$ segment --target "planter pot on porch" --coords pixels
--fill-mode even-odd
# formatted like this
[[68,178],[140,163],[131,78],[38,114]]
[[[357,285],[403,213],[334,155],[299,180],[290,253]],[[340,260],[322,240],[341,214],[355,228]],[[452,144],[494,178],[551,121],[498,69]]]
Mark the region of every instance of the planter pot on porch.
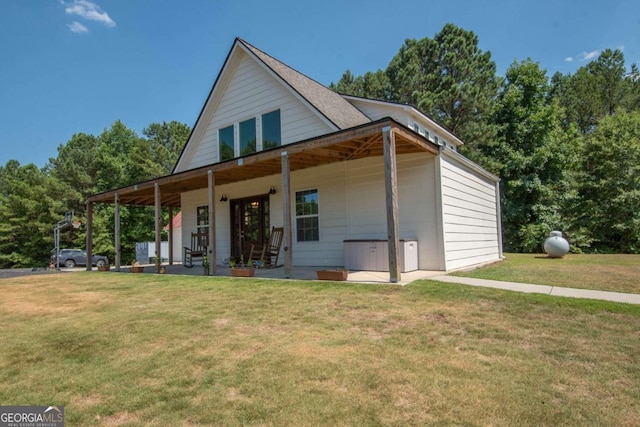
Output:
[[255,268],[251,267],[245,267],[237,268],[237,267],[231,269],[231,276],[234,277],[254,277],[255,272]]
[[346,270],[320,270],[316,271],[317,277],[320,280],[343,281],[346,281],[348,276],[349,271],[345,269]]
[[133,266],[128,270],[132,273],[143,273],[144,271],[144,267],[142,266]]

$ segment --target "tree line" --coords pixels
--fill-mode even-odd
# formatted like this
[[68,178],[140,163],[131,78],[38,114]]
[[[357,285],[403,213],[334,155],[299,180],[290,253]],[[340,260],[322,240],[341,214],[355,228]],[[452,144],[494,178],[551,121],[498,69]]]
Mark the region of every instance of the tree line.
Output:
[[[30,164],[22,166],[15,160],[10,160],[0,170],[0,268],[43,266],[48,265],[53,243],[53,226],[63,218],[65,212],[73,210],[75,219],[82,224],[78,229],[68,228],[61,233],[60,248],[84,248],[86,235],[86,201],[89,195],[122,187],[171,173],[179,155],[190,133],[190,126],[176,121],[149,124],[140,136],[118,120],[97,136],[81,133],[74,134],[69,141],[59,146],[57,157],[51,158],[42,169]],[[130,262],[135,256],[135,242],[154,240],[154,208],[122,206],[121,211],[122,236],[121,240],[123,261]],[[106,254],[110,260],[114,259],[114,206],[99,204],[94,207],[93,224],[94,253]],[[165,211],[165,223],[169,219]]]
[[[556,73],[550,77],[532,58],[513,62],[503,77],[498,75],[490,52],[480,49],[476,34],[448,23],[433,38],[407,39],[385,69],[354,76],[348,69],[330,88],[340,93],[413,105],[457,135],[466,144],[459,151],[501,178],[501,193],[503,240],[505,251],[537,252],[551,229],[561,229],[569,239],[573,251],[640,253],[640,73],[634,63],[627,69],[622,51],[606,49],[599,57],[571,74]],[[87,196],[171,173],[190,132],[189,126],[175,121],[151,124],[139,135],[118,120],[97,136],[78,132],[58,148],[58,154],[42,168],[12,160],[0,167],[0,269],[47,264],[53,244],[53,226],[71,209],[80,223],[85,225]],[[154,240],[153,208],[121,207],[123,261],[133,260],[136,242]],[[113,258],[113,205],[97,205],[94,214],[94,251]],[[85,228],[66,230],[61,237],[61,247],[85,247]]]
[[513,62],[502,77],[498,76],[490,52],[480,50],[476,34],[448,23],[433,38],[407,39],[385,70],[370,71],[357,77],[348,70],[330,87],[340,93],[413,105],[461,138],[466,143],[459,151],[501,178],[502,231],[505,251],[540,252],[541,243],[551,230],[560,229],[570,239],[572,251],[640,253],[640,73],[635,63],[627,70],[622,50],[608,49],[572,74],[555,73],[551,77],[531,58]]

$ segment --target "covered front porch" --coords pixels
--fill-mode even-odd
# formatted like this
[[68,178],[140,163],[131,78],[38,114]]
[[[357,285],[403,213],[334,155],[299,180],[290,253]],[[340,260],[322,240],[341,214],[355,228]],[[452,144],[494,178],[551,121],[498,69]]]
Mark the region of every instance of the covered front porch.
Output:
[[[402,283],[399,266],[398,199],[397,170],[396,156],[400,154],[422,153],[439,154],[439,147],[391,118],[385,118],[375,122],[323,136],[186,171],[91,196],[87,202],[87,257],[92,255],[92,211],[94,203],[109,203],[115,205],[115,271],[121,271],[119,207],[123,205],[155,207],[155,248],[161,248],[162,208],[168,208],[170,216],[181,207],[181,194],[196,190],[206,190],[208,205],[208,245],[206,251],[208,260],[216,260],[216,201],[222,196],[216,192],[219,186],[270,176],[281,178],[283,233],[282,270],[258,270],[265,275],[277,274],[279,278],[293,278],[309,271],[315,274],[315,270],[307,268],[298,271],[292,261],[293,244],[291,172],[333,163],[376,157],[384,159],[386,226],[389,260],[389,270],[383,282]],[[169,254],[156,253],[157,259],[168,258],[170,269],[174,268],[173,239],[173,229],[169,227]],[[225,271],[225,267],[210,261],[207,275],[216,275]],[[179,266],[188,274],[189,269]],[[156,269],[155,264],[147,269]],[[197,272],[203,274],[201,266]]]
[[[353,283],[386,284],[390,283],[390,273],[377,271],[350,271],[346,282]],[[205,273],[203,267],[199,265],[189,268],[185,267],[181,264],[164,265],[167,274],[181,276],[211,276]],[[443,271],[421,270],[417,270],[410,272],[402,273],[402,280],[394,283],[401,285],[406,285],[416,280],[427,279],[442,275]],[[235,280],[240,280],[281,279],[285,278],[284,266],[271,269],[261,268],[255,270],[255,276],[252,278],[232,278]],[[316,271],[324,267],[294,266],[288,278],[292,280],[317,280]],[[230,267],[218,265],[214,277],[231,277]],[[148,264],[143,266],[143,274],[157,274],[156,264]],[[124,274],[129,274],[130,266],[121,266],[120,272]],[[115,267],[110,271],[115,272]]]

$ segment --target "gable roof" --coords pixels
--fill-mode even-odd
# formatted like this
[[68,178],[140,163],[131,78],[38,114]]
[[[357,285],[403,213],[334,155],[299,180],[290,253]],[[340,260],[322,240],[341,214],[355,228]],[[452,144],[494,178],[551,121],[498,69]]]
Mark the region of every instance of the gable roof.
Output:
[[244,46],[262,62],[266,66],[282,79],[282,81],[310,103],[316,109],[340,130],[349,128],[371,122],[371,120],[359,110],[337,93],[276,59],[245,41],[239,38],[235,40]]
[[342,96],[241,39],[236,37],[222,66],[187,140],[173,169],[173,174],[180,170],[193,143],[204,135],[207,120],[211,118],[210,109],[216,102],[216,96],[228,82],[229,77],[232,73],[234,59],[238,56],[234,53],[240,50],[266,70],[281,84],[299,99],[329,126],[336,131],[347,129],[372,122],[370,119],[358,109],[346,100]]

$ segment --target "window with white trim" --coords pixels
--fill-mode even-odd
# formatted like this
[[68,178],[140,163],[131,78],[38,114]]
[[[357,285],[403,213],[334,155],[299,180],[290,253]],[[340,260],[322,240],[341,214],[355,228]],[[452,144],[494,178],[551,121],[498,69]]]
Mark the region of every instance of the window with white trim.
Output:
[[319,218],[318,189],[314,189],[296,192],[295,206],[296,218],[296,234],[298,242],[319,241]]
[[223,161],[231,159],[238,156],[243,156],[255,153],[259,150],[264,150],[276,147],[281,145],[281,115],[280,108],[269,112],[242,120],[218,129],[218,149],[219,161]]
[[204,205],[205,206],[198,206],[196,209],[196,229],[198,233],[203,232],[201,233],[207,232],[209,227],[209,223],[208,206]]
[[262,143],[263,149],[273,148],[281,145],[281,134],[280,111],[279,109],[262,115]]
[[234,158],[234,126],[233,125],[223,128],[219,129],[218,133],[219,151],[219,161],[228,160]]

